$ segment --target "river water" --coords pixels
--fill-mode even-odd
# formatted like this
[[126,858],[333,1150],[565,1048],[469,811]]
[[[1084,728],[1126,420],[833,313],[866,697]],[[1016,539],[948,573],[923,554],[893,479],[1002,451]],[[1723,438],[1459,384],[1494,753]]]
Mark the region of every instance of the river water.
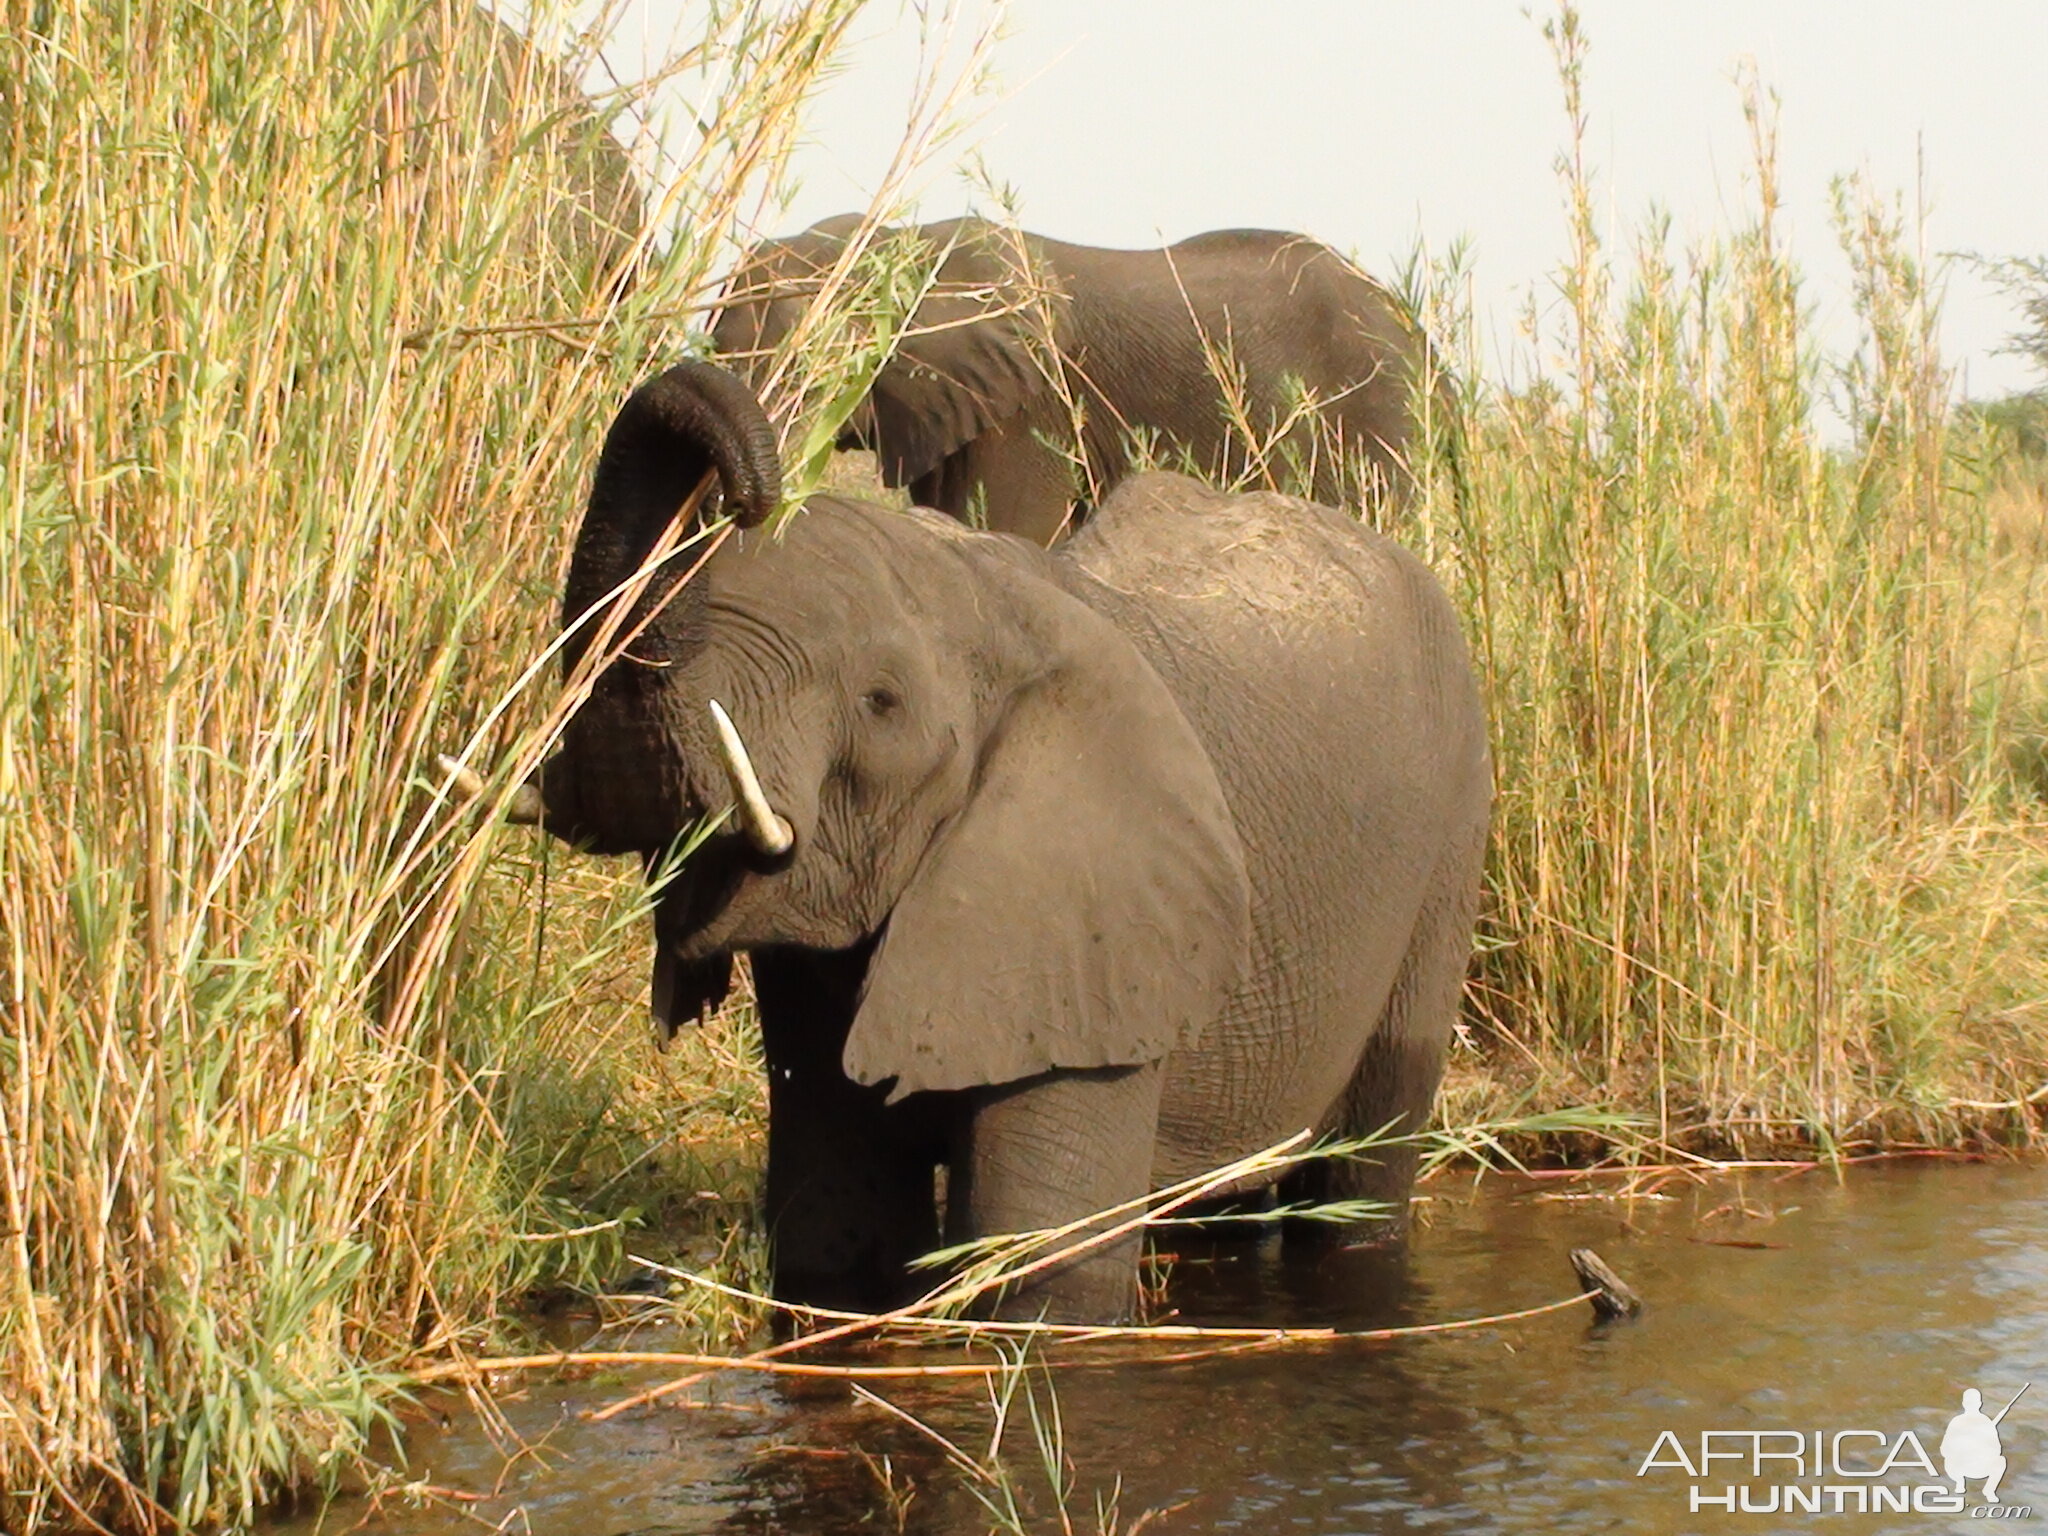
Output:
[[[2048,1166],[1922,1159],[1827,1171],[1756,1170],[1709,1179],[1433,1180],[1405,1264],[1362,1253],[1291,1265],[1272,1244],[1182,1253],[1171,1296],[1192,1321],[1387,1326],[1502,1313],[1574,1294],[1568,1249],[1593,1246],[1647,1298],[1640,1320],[1596,1327],[1584,1305],[1493,1328],[1173,1365],[1148,1363],[1023,1378],[1013,1400],[995,1501],[1019,1500],[1026,1530],[1063,1530],[1040,1439],[1057,1443],[1072,1531],[1300,1533],[1457,1532],[1940,1532],[1999,1528],[2048,1532]],[[361,1530],[411,1536],[499,1529],[568,1536],[626,1533],[982,1533],[998,1526],[930,1435],[831,1382],[722,1382],[706,1406],[642,1409],[599,1425],[580,1416],[664,1375],[651,1371],[527,1385],[494,1437],[467,1411],[411,1435],[407,1476],[458,1493],[422,1505],[351,1498],[279,1532]],[[2007,1464],[1996,1507],[1985,1504],[1980,1477],[1959,1501],[1940,1473],[1942,1432],[1972,1386],[1991,1415],[2033,1381],[1995,1429]],[[992,1416],[982,1382],[877,1383],[889,1402],[978,1457],[987,1447]],[[1113,1497],[1116,1525],[1097,1514]]]

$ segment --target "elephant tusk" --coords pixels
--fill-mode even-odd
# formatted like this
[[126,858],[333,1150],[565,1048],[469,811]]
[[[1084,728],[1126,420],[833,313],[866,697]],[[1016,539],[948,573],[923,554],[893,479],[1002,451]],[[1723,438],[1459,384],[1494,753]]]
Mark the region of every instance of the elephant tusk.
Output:
[[773,858],[789,852],[795,836],[788,822],[774,812],[763,791],[736,726],[718,700],[711,700],[708,705],[719,737],[721,762],[736,803],[738,817],[748,838],[760,852]]
[[[464,802],[476,800],[486,792],[486,785],[481,776],[458,760],[446,754],[437,754],[436,763],[448,780],[448,787],[454,796]],[[509,797],[505,810],[505,822],[517,825],[539,825],[542,819],[543,805],[539,790],[532,783],[522,783]]]

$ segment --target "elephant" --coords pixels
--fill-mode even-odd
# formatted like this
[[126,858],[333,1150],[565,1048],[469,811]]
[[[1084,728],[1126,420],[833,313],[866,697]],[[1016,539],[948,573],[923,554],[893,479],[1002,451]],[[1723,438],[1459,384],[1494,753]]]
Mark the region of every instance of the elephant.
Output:
[[[725,998],[735,952],[749,955],[769,1079],[765,1212],[775,1296],[791,1304],[881,1311],[920,1288],[911,1264],[940,1244],[1079,1221],[1307,1130],[1325,1137],[1424,1127],[1462,995],[1492,795],[1488,732],[1457,612],[1421,561],[1345,514],[1275,493],[1225,494],[1172,471],[1132,477],[1056,550],[937,515],[821,493],[771,529],[780,484],[775,433],[749,386],[713,363],[685,362],[641,386],[609,426],[565,580],[563,666],[587,688],[551,753],[516,794],[518,818],[594,854],[635,856],[656,872],[681,834],[724,815],[654,897],[653,1011],[670,1032]],[[1138,1243],[1128,1235],[1029,1278],[998,1309],[1095,1321],[1132,1307]],[[1279,1183],[1285,1201],[1385,1200],[1372,1236],[1399,1238],[1415,1167],[1412,1147],[1304,1162]],[[696,492],[731,516],[712,552],[658,565],[637,593],[629,582]],[[602,623],[624,638],[582,661]]]
[[[428,0],[407,22],[394,50],[401,56],[385,77],[372,124],[385,175],[436,175],[436,169],[482,157],[487,163],[486,186],[516,159],[547,182],[546,213],[512,229],[506,237],[523,262],[538,262],[550,285],[572,291],[588,283],[599,296],[630,282],[639,253],[646,201],[631,158],[600,111],[561,64],[490,10],[468,0]],[[484,120],[475,122],[463,109],[468,81],[485,81]],[[444,187],[435,179],[428,193],[434,198],[472,195],[469,186]]]
[[[1417,447],[1416,390],[1430,385],[1449,424],[1450,393],[1421,333],[1390,292],[1326,246],[1300,234],[1248,229],[1207,232],[1162,249],[1112,250],[1067,243],[970,217],[876,234],[877,242],[905,241],[935,280],[839,442],[875,451],[885,485],[908,488],[913,502],[1047,545],[1069,525],[1078,504],[1091,503],[1135,470],[1138,444],[1204,478],[1227,484],[1244,475],[1260,449],[1282,470],[1281,486],[1330,504],[1403,503],[1413,488],[1407,460]],[[753,249],[730,277],[712,331],[713,351],[755,380],[863,222],[845,214]]]

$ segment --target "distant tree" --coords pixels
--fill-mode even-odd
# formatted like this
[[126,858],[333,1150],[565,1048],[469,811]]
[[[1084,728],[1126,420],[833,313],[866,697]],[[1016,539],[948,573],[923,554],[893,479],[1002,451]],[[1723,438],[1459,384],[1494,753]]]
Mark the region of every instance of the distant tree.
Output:
[[[2009,336],[2004,351],[2024,356],[2048,382],[2048,257],[2011,257],[1998,260],[1976,259],[1975,265],[1991,283],[2005,293],[2017,307],[2022,325]],[[1965,408],[1965,414],[1977,417],[2002,437],[2025,459],[2038,462],[2048,459],[2048,383],[2031,391],[2019,391],[1995,400],[1973,402]]]
[[2014,301],[2022,317],[2024,327],[2009,338],[2007,350],[2026,356],[2044,376],[2048,376],[2048,257],[2013,257],[1997,261],[1982,262],[1981,268],[1989,279]]
[[2012,394],[1996,399],[1970,403],[1965,412],[1975,416],[2008,442],[2019,455],[2030,461],[2048,460],[2048,390]]

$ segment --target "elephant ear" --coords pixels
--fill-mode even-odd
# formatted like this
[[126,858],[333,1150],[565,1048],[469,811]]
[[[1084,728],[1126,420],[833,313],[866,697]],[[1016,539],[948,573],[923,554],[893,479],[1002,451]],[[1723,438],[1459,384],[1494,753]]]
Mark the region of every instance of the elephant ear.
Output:
[[870,394],[876,452],[885,485],[909,486],[976,438],[1054,392],[1059,347],[1065,332],[1068,303],[1055,275],[1020,232],[972,221],[909,232],[922,239],[951,240],[932,288],[911,319],[892,359],[880,372]]
[[885,926],[843,1054],[847,1075],[867,1085],[895,1079],[891,1102],[913,1092],[1003,1083],[1058,1068],[1086,1068],[1154,1061],[1193,1037],[1222,1010],[1242,971],[1250,924],[1247,876],[1234,823],[1208,756],[1157,674],[1108,620],[1051,587],[1054,634],[1043,664],[1016,690],[982,749],[971,799],[935,839]]

